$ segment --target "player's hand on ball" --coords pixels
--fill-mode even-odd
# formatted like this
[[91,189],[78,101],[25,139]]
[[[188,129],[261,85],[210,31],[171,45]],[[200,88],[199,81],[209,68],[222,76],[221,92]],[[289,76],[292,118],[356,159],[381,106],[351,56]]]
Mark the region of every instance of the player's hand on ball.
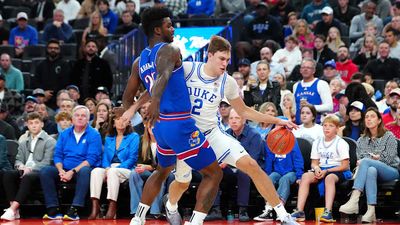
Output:
[[298,129],[298,125],[290,121],[286,120],[280,120],[280,122],[276,125],[283,126],[284,126],[289,129]]

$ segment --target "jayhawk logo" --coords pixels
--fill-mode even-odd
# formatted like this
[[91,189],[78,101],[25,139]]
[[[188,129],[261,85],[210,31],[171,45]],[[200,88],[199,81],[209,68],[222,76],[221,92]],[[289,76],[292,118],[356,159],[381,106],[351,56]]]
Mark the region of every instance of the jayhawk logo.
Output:
[[196,131],[192,133],[190,138],[189,141],[190,146],[193,147],[199,144],[200,142],[199,133],[200,135],[199,131]]

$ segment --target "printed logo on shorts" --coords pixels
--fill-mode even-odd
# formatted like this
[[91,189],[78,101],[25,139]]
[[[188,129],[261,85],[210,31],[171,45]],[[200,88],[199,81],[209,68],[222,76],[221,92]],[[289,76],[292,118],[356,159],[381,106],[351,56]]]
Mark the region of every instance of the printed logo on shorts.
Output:
[[189,143],[191,147],[193,147],[199,144],[200,144],[200,136],[199,138],[200,133],[199,131],[195,131],[189,136],[191,136],[189,140]]

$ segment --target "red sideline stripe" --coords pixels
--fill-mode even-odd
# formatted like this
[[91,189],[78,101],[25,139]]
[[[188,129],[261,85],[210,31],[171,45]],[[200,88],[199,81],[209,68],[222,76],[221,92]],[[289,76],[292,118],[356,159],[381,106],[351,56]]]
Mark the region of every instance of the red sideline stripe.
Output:
[[161,148],[158,144],[157,147],[157,149],[160,154],[165,155],[175,155],[175,152],[173,150],[169,149],[165,149]]

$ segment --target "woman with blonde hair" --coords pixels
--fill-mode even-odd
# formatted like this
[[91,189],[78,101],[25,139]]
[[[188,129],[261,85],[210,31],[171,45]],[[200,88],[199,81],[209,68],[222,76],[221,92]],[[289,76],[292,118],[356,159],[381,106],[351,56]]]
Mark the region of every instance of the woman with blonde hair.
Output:
[[326,40],[328,48],[330,48],[333,52],[337,53],[339,47],[345,45],[345,44],[341,39],[341,35],[339,29],[335,27],[331,27],[328,32],[327,41]]
[[295,36],[299,41],[299,46],[300,48],[304,48],[313,49],[314,47],[314,40],[315,36],[314,35],[310,29],[307,22],[303,19],[299,19],[296,24],[295,28],[294,29],[293,36]]
[[92,211],[88,219],[95,219],[98,217],[100,210],[100,204],[99,202],[103,183],[107,182],[107,198],[109,202],[108,210],[105,216],[105,219],[115,219],[117,210],[117,202],[120,185],[122,183],[129,179],[130,172],[136,163],[138,156],[138,152],[140,139],[138,134],[134,132],[132,127],[129,123],[125,123],[121,118],[125,110],[121,107],[117,107],[112,110],[110,117],[107,135],[104,146],[104,151],[102,157],[102,166],[96,168],[91,172],[90,183],[90,190],[92,202]]
[[368,62],[377,58],[378,48],[378,42],[375,36],[371,34],[366,34],[363,40],[363,43],[361,48],[353,60],[354,63],[360,67],[360,70],[363,69]]
[[287,118],[291,121],[293,122],[295,121],[296,107],[296,103],[294,97],[294,95],[290,92],[283,95],[283,98],[280,104],[280,106],[282,110],[283,116]]
[[[278,115],[278,111],[274,103],[270,102],[264,102],[259,108],[259,112],[265,114],[276,117]],[[266,136],[272,128],[274,124],[260,123],[258,123],[255,127],[255,128],[259,133],[260,134],[262,139],[265,139]]]
[[91,39],[97,40],[98,39],[106,37],[108,33],[108,29],[103,26],[103,20],[101,15],[99,11],[95,10],[90,16],[89,26],[85,29],[83,34],[82,37],[82,46],[84,46],[87,41]]

